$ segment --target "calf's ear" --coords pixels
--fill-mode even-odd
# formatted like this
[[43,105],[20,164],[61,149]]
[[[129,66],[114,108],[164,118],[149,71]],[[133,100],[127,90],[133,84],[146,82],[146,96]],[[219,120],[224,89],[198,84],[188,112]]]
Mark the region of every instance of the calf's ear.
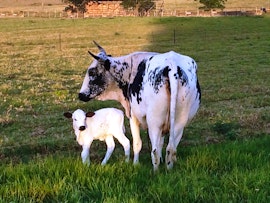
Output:
[[63,115],[67,118],[72,118],[72,113],[69,112],[65,112]]
[[93,112],[87,112],[86,115],[86,117],[92,117],[96,114]]

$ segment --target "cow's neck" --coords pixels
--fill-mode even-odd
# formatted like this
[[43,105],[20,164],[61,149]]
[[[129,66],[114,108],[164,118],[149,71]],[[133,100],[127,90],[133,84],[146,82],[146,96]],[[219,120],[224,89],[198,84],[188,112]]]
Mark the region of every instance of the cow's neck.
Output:
[[130,57],[119,57],[115,58],[112,58],[110,61],[110,65],[109,70],[114,79],[118,82],[116,83],[129,83],[130,81],[130,77],[132,70],[132,61]]
[[138,68],[141,62],[143,61],[147,58],[151,56],[156,54],[157,53],[149,52],[135,52],[135,53],[121,57],[111,58],[108,68],[112,76],[119,85],[120,88],[123,89],[122,87],[126,85],[124,84],[129,84],[133,83],[133,81],[138,72]]
[[125,113],[128,118],[130,117],[130,105],[128,99],[124,97],[123,89],[122,91],[117,84],[117,83],[114,82],[109,85],[110,88],[106,89],[106,91],[102,94],[97,97],[98,100],[103,100],[101,101],[110,100],[114,100],[120,102],[124,109],[125,109]]

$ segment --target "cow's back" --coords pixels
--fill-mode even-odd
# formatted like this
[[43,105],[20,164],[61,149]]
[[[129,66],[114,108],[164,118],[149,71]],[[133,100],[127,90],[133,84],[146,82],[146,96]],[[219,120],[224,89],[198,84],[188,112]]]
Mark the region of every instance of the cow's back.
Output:
[[[175,110],[174,114],[176,115],[176,122],[185,122],[185,123],[193,117],[199,108],[199,102],[197,86],[197,79],[196,72],[197,66],[195,62],[192,58],[171,51],[163,54],[154,55],[147,60],[143,66],[138,68],[137,80],[142,79],[141,83],[135,79],[134,83],[129,87],[134,88],[130,90],[131,94],[131,108],[133,113],[144,127],[149,127],[149,125],[158,125],[163,126],[163,131],[168,131],[170,126],[169,122],[172,94],[174,94],[176,102]],[[134,84],[136,81],[136,87]]]

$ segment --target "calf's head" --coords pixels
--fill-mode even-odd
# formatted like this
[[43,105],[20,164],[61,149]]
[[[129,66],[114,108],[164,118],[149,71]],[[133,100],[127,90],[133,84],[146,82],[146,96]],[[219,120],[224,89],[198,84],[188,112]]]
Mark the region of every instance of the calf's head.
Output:
[[[65,112],[64,115],[66,118],[72,118],[73,122],[73,127],[75,131],[75,132],[79,130],[80,131],[81,131],[85,130],[87,126],[86,125],[86,119],[87,117],[91,117],[95,115],[95,113],[93,112],[89,112],[85,113],[83,110],[79,109],[78,109],[72,113],[68,112]],[[77,134],[76,135],[77,137]]]

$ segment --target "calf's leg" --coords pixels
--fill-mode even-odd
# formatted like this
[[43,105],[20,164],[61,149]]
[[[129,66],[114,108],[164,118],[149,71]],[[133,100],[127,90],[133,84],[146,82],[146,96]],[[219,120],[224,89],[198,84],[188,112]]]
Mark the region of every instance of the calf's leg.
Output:
[[125,154],[125,161],[128,162],[130,157],[130,142],[128,138],[121,132],[122,133],[119,133],[115,136],[121,145],[123,146]]
[[90,163],[89,153],[90,149],[90,145],[83,145],[82,147],[83,149],[81,153],[82,162],[85,164],[89,165]]
[[101,165],[105,165],[111,156],[112,153],[115,147],[115,143],[113,137],[114,136],[107,136],[105,140],[107,147],[106,155],[105,156],[101,164]]

